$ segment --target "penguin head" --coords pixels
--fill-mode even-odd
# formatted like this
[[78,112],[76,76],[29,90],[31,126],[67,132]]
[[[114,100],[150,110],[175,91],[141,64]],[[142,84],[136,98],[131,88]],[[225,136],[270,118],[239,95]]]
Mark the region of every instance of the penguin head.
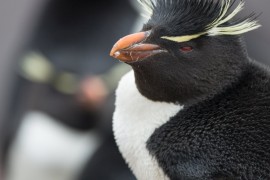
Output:
[[240,34],[242,34],[260,27],[253,14],[243,19],[233,20],[236,15],[244,8],[244,2],[241,0],[236,4],[237,1],[230,0],[145,0],[138,0],[148,13],[149,19],[140,32],[126,36],[118,41],[112,49],[110,55],[132,66],[135,76],[137,87],[141,93],[148,98],[155,101],[161,101],[185,104],[192,103],[205,97],[216,93],[237,79],[240,75],[248,59],[245,47]]

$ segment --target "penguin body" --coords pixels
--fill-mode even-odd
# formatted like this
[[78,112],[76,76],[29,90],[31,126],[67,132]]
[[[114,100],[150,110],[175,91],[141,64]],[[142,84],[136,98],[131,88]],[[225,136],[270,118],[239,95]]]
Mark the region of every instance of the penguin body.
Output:
[[141,180],[158,180],[173,179],[177,180],[200,179],[216,179],[220,178],[235,179],[255,179],[259,177],[267,180],[270,176],[270,143],[269,139],[270,133],[270,77],[268,71],[255,64],[251,63],[244,72],[237,82],[228,87],[218,94],[194,105],[185,107],[184,106],[163,102],[154,102],[141,95],[136,86],[133,71],[124,76],[121,81],[117,90],[116,97],[116,106],[113,125],[116,141],[122,154],[138,179]]
[[116,108],[114,114],[113,128],[117,143],[122,154],[138,179],[147,180],[162,180],[167,178],[163,171],[159,166],[155,158],[149,154],[149,151],[146,146],[147,141],[154,132],[156,128],[158,128],[167,122],[172,117],[176,115],[183,107],[172,103],[160,102],[155,102],[148,99],[141,95],[138,90],[135,83],[134,72],[132,71],[123,77],[119,84],[116,94]]
[[269,179],[270,177],[270,143],[269,139],[270,135],[270,79],[269,72],[260,68],[256,65],[251,64],[243,73],[237,82],[229,86],[217,95],[189,107],[185,107],[167,122],[156,130],[147,141],[147,148],[152,156],[156,158],[161,167],[170,179],[184,180],[189,179]]
[[133,71],[122,79],[116,92],[116,107],[114,115],[114,135],[120,151],[137,178],[141,180],[163,179],[180,180],[239,180],[270,179],[270,71],[249,58],[240,35],[260,27],[255,20],[249,18],[242,21],[230,21],[243,7],[243,0],[233,10],[233,0],[177,0],[173,1],[157,0],[139,0],[151,14],[149,21],[145,24],[141,32],[126,36],[118,41],[112,49],[110,55],[132,66]]

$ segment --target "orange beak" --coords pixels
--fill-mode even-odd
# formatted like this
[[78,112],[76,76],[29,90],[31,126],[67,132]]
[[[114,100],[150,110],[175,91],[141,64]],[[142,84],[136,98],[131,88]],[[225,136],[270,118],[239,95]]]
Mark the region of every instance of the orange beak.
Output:
[[147,31],[145,32],[141,32],[129,35],[122,38],[114,45],[109,55],[124,62],[135,62],[144,59],[148,57],[165,51],[166,50],[161,49],[160,46],[153,44],[144,44],[143,42],[149,37],[150,33],[151,32]]

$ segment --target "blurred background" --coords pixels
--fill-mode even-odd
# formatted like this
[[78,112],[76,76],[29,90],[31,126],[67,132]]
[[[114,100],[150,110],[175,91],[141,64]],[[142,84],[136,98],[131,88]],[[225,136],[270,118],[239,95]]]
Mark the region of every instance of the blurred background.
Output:
[[[113,43],[124,35],[140,30],[142,23],[146,20],[140,15],[141,9],[135,0],[94,1],[72,0],[0,0],[0,138],[1,142],[0,151],[1,158],[0,169],[0,179],[7,180],[131,180],[135,179],[123,160],[114,142],[111,127],[111,118],[113,110],[114,91],[121,76],[131,69],[127,66],[111,59],[108,55]],[[246,9],[243,14],[254,12],[258,14],[262,13],[258,18],[263,26],[258,30],[246,34],[245,38],[250,56],[254,59],[269,66],[270,62],[270,23],[269,0],[246,0]]]

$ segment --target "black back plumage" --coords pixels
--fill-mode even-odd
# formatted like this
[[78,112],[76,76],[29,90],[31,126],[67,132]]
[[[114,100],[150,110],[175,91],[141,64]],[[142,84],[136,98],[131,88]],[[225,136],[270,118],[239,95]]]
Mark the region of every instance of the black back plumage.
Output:
[[180,112],[167,123],[155,131],[155,132],[148,141],[147,147],[153,156],[157,157],[160,165],[172,180],[219,179],[266,180],[270,178],[270,114],[270,83],[269,72],[266,72],[256,65],[251,65],[244,70],[242,75],[237,83],[234,83],[216,96],[186,108]]

